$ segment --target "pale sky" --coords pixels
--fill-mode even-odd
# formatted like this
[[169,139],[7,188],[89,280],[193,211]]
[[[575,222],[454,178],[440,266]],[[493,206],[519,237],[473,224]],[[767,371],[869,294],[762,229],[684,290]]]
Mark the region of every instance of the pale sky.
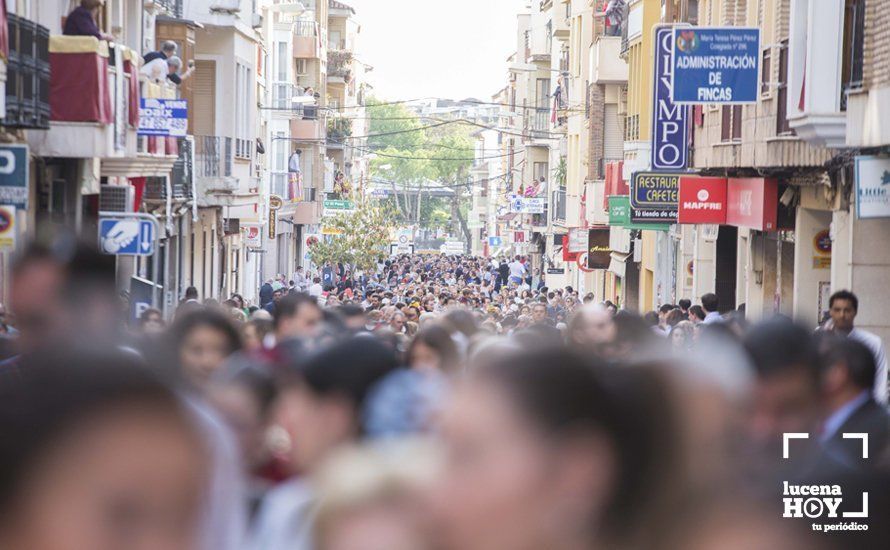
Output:
[[362,27],[355,53],[359,60],[375,68],[366,78],[374,87],[374,95],[381,99],[398,100],[432,97],[459,99],[470,97],[487,100],[506,84],[507,72],[506,59],[515,48],[516,15],[529,0],[343,0],[356,9],[356,16]]

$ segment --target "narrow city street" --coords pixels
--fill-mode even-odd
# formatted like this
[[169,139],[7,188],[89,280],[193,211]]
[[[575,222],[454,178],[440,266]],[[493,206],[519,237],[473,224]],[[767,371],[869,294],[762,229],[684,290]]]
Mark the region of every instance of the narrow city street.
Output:
[[890,320],[890,0],[324,0],[0,0],[0,550],[830,550],[890,548],[890,381],[886,352]]

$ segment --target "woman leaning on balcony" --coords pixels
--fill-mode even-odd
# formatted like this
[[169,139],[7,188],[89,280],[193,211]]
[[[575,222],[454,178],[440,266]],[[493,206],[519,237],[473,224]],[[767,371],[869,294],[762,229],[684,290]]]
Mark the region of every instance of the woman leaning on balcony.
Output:
[[104,0],[81,0],[80,5],[71,12],[66,18],[63,30],[63,35],[74,36],[93,36],[100,40],[113,40],[112,36],[102,33],[96,23],[96,19],[100,7],[104,4]]

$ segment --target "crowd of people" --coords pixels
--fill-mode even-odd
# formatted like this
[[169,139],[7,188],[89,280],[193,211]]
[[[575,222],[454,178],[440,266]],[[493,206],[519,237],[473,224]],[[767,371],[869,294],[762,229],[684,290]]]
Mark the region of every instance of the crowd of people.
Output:
[[[147,309],[131,327],[122,319],[127,308],[114,289],[114,261],[76,243],[29,248],[14,265],[0,367],[0,548],[119,550],[123,548],[162,550],[361,550],[786,549],[885,548],[890,538],[890,417],[886,408],[887,374],[880,339],[853,326],[860,302],[851,292],[839,291],[831,299],[831,318],[818,331],[779,317],[749,324],[740,311],[723,315],[714,294],[640,315],[571,288],[548,288],[521,256],[505,261],[463,256],[396,256],[367,271],[332,263],[265,282],[255,305],[236,295],[221,303],[187,292],[169,322],[158,310]],[[806,515],[794,495],[813,495],[828,486],[835,514]]]

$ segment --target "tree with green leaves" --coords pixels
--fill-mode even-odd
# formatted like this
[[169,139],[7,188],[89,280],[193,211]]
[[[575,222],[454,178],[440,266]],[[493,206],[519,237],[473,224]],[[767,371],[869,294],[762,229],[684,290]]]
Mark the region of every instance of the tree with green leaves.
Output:
[[387,254],[393,228],[393,216],[391,210],[373,200],[359,200],[352,211],[341,213],[326,219],[324,225],[339,233],[335,235],[328,235],[322,240],[312,245],[309,250],[309,256],[315,265],[322,265],[326,262],[342,262],[352,264],[358,269],[367,271],[375,269],[377,258]]
[[[422,120],[402,104],[383,104],[371,99],[366,106],[371,125],[367,145],[376,156],[371,164],[371,180],[390,189],[392,196],[391,201],[399,223],[429,228],[441,227],[441,219],[434,219],[433,213],[441,211],[443,207],[451,211],[448,220],[469,239],[469,233],[462,215],[469,190],[466,183],[474,154],[473,143],[470,134],[473,128],[462,124],[460,120]],[[456,191],[451,198],[433,197],[425,184],[433,180],[442,187]]]

